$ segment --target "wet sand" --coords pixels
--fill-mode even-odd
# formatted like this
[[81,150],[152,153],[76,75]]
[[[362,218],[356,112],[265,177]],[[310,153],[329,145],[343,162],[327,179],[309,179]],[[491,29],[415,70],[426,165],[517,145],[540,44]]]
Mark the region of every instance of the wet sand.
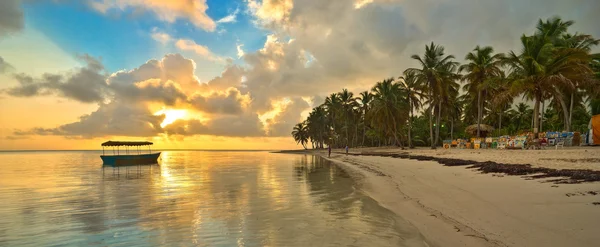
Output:
[[[359,180],[364,191],[378,202],[415,226],[432,246],[596,246],[600,239],[597,229],[600,225],[600,182],[591,182],[561,176],[563,171],[575,171],[570,175],[579,174],[594,181],[600,165],[596,160],[598,148],[582,149],[544,150],[540,151],[520,150],[411,150],[408,155],[423,157],[421,161],[399,157],[406,152],[396,149],[381,149],[351,150],[354,154],[363,152],[368,155],[346,155],[336,149],[330,159],[338,164]],[[510,174],[502,163],[509,162],[521,170],[526,163],[531,165],[524,171],[541,171]],[[471,160],[459,166],[445,166],[444,163],[460,163],[460,160]],[[327,151],[307,151],[315,154],[327,157]],[[479,162],[479,168],[466,165],[472,161]],[[539,176],[549,172],[553,176]],[[389,157],[391,153],[396,157]]]

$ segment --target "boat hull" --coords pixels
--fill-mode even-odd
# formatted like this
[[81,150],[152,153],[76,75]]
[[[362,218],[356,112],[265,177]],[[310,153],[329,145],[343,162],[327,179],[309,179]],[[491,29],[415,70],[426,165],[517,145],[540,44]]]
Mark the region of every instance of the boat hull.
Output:
[[148,154],[132,155],[102,155],[100,156],[103,161],[103,165],[116,166],[137,165],[152,164],[156,164],[159,157],[161,153],[159,152],[157,153]]

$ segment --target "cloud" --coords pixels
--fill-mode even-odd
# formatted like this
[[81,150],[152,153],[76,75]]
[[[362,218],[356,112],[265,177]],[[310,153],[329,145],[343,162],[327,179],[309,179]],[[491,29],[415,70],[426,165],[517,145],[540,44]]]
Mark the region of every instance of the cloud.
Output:
[[18,0],[2,0],[0,3],[0,37],[22,30],[24,26],[24,21],[23,12],[20,6],[22,1]]
[[155,102],[162,103],[167,106],[174,106],[182,104],[187,101],[187,97],[178,84],[170,80],[166,81],[163,81],[159,79],[150,79],[132,84],[114,84],[110,86],[114,91],[117,97],[125,103],[134,102]]
[[228,65],[221,75],[214,78],[207,83],[202,85],[204,86],[206,91],[215,90],[224,90],[233,87],[239,88],[242,87],[242,79],[246,71],[241,67],[237,65],[233,65]]
[[24,131],[18,130],[14,132],[14,136],[41,135],[56,135],[89,138],[109,136],[124,136],[141,137],[154,136],[162,132],[160,124],[164,119],[165,115],[156,116],[149,112],[146,106],[142,104],[133,104],[114,101],[107,104],[100,104],[98,110],[87,115],[81,116],[79,121],[67,124],[54,128],[36,128]]
[[178,49],[185,51],[192,51],[197,54],[211,61],[223,62],[226,60],[225,59],[214,54],[208,49],[208,47],[195,43],[195,41],[187,39],[180,39],[175,44]]
[[[438,0],[413,1],[401,0],[367,0],[339,1],[305,0],[301,1],[281,0],[247,0],[248,8],[259,27],[271,33],[260,50],[244,52],[242,44],[235,46],[244,65],[227,64],[221,75],[202,84],[194,75],[195,63],[178,54],[170,54],[159,60],[151,60],[132,70],[116,72],[107,78],[111,94],[110,102],[128,103],[135,102],[157,102],[174,107],[184,107],[199,112],[208,119],[194,119],[178,120],[160,129],[147,130],[149,134],[244,136],[289,136],[292,126],[299,121],[303,112],[323,102],[324,96],[345,88],[355,92],[365,90],[381,79],[399,75],[405,69],[416,65],[409,55],[423,53],[425,44],[432,42],[445,46],[448,53],[460,59],[477,45],[492,45],[498,53],[519,49],[518,43],[520,34],[533,32],[537,19],[550,17],[559,12],[564,19],[573,19],[576,23],[570,30],[600,36],[594,10],[599,8],[600,2],[592,0],[576,0],[572,2],[553,0],[533,0],[526,3],[518,0],[499,1],[487,0],[483,1],[467,0],[446,1]],[[209,49],[190,40],[174,40],[169,38],[179,49],[192,51],[208,59],[220,60]],[[23,77],[24,84],[35,83],[37,79]],[[45,93],[33,86],[28,93]],[[105,105],[106,115],[111,113]],[[59,131],[60,134],[75,132]],[[282,101],[286,104],[273,104]]]
[[287,22],[289,19],[292,10],[294,6],[293,0],[265,0],[260,2],[256,0],[247,0],[248,8],[252,14],[256,16],[258,20],[261,24],[278,23]]
[[57,94],[66,98],[86,103],[101,102],[104,100],[108,91],[108,86],[105,81],[106,77],[103,73],[104,67],[98,60],[86,54],[77,57],[86,63],[86,67],[78,68],[73,71],[62,74],[54,74],[48,73],[44,74],[39,78],[34,78],[23,73],[14,75],[14,78],[19,82],[19,86],[9,88],[5,91],[11,96],[29,97],[41,95]]
[[198,120],[193,119],[191,120],[178,120],[164,128],[165,133],[169,135],[182,135],[186,136],[197,135],[208,135],[234,137],[258,137],[265,136],[264,127],[256,114],[252,113],[248,113],[236,116],[224,116],[215,118],[204,123]]
[[192,107],[197,110],[207,113],[212,113],[238,115],[244,113],[246,108],[250,104],[250,99],[249,95],[242,95],[238,89],[234,88],[230,88],[224,92],[216,91],[206,96],[201,95],[197,94],[191,97],[189,101]]
[[302,121],[301,116],[302,111],[307,110],[310,106],[306,101],[301,98],[297,98],[290,99],[290,103],[286,105],[284,109],[272,119],[268,121],[269,125],[269,136],[273,136],[277,137],[282,136],[289,136],[293,128],[293,126]]
[[[245,54],[243,58],[247,65],[244,74],[247,79],[241,92],[251,92],[254,110],[263,111],[271,107],[270,100],[283,97],[296,97],[321,96],[346,88],[355,91],[364,91],[383,78],[399,75],[406,68],[418,66],[409,56],[423,53],[425,44],[432,42],[445,46],[448,53],[456,56],[459,60],[477,45],[493,45],[497,52],[506,52],[512,49],[518,49],[519,35],[533,32],[536,20],[553,16],[558,9],[564,19],[574,19],[576,23],[571,30],[600,36],[600,31],[593,28],[595,18],[592,9],[599,9],[600,2],[591,0],[579,0],[575,3],[556,0],[550,1],[534,0],[534,4],[515,0],[505,1],[482,1],[466,0],[448,1],[430,0],[422,1],[388,0],[358,1],[331,1],[309,0],[298,1],[270,0],[259,1],[247,0],[247,5],[259,26],[273,32],[259,51]],[[533,9],[529,6],[542,6]],[[356,3],[362,4],[358,9]]]
[[161,0],[89,0],[93,9],[105,14],[111,10],[120,11],[124,12],[128,9],[140,10],[144,10],[152,12],[161,20],[171,23],[175,22],[178,19],[187,19],[194,25],[207,31],[214,31],[216,27],[216,23],[206,14],[208,7],[206,0],[171,0],[167,1]]
[[7,62],[0,56],[0,74],[3,74],[14,69],[14,67],[10,64]]
[[198,79],[194,74],[196,68],[196,64],[193,60],[185,58],[180,54],[167,54],[160,60],[152,59],[137,68],[128,71],[124,70],[113,73],[108,79],[108,83],[112,86],[116,87],[119,85],[129,85],[153,79],[159,79],[163,82],[171,81],[176,82],[182,91],[188,91],[192,92],[198,90],[200,86],[200,83]]
[[245,54],[244,50],[241,48],[245,45],[241,44],[239,44],[236,46],[237,50],[237,54],[238,58],[242,58]]
[[217,23],[235,23],[236,21],[237,14],[239,13],[239,8],[232,13],[218,20]]
[[171,36],[169,34],[157,31],[158,30],[154,29],[151,34],[151,37],[156,41],[164,45],[165,45],[171,41],[173,40]]

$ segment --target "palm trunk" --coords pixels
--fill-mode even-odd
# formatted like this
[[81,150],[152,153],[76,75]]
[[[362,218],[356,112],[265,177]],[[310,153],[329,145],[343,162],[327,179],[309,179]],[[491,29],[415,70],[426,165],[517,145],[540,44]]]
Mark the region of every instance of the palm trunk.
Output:
[[479,90],[478,93],[478,108],[477,125],[477,137],[480,138],[480,125],[482,116],[481,97],[481,90]]
[[451,140],[453,140],[453,130],[454,124],[453,126],[454,120],[455,119],[451,118],[451,134],[450,132],[451,136]]
[[539,132],[543,132],[543,118],[545,105],[545,101],[543,100],[542,99],[541,106],[540,119],[540,123]]
[[535,98],[534,111],[533,115],[534,117],[533,122],[534,128],[533,126],[534,137],[536,138],[538,137],[539,129],[539,114],[541,99],[541,94],[539,93],[537,93]]
[[502,120],[503,114],[503,110],[502,108],[500,112],[499,116],[500,114],[499,125],[499,131],[501,131],[502,127]]
[[562,98],[557,98],[560,105],[563,111],[563,117],[564,127],[566,131],[570,131],[570,123],[568,110],[566,104]]
[[435,149],[434,139],[433,130],[433,106],[430,106],[429,113],[430,113],[429,115],[430,139],[430,144],[432,149]]
[[[429,119],[430,137],[430,141],[431,149],[435,149],[436,147],[434,142],[433,125],[432,121],[434,116],[433,113],[434,104],[432,102],[429,107]],[[430,87],[429,93],[430,99],[433,100],[433,97],[431,88]]]
[[349,141],[348,126],[348,117],[346,116],[345,126],[346,138],[346,145],[350,145]]
[[[531,130],[532,132],[535,125],[534,124],[535,115],[535,111],[532,111],[531,124]],[[535,103],[534,104],[535,106]]]
[[412,143],[411,137],[412,121],[412,102],[409,97],[409,113],[408,130],[408,144],[409,148],[414,148],[414,147]]
[[397,146],[398,144],[402,150],[403,149],[404,149],[402,142],[398,140],[397,133],[397,124],[395,118],[396,117],[392,117],[394,126],[394,133],[393,135]]
[[364,146],[366,134],[366,109],[362,112],[364,112],[363,119],[363,131],[362,146]]
[[435,143],[436,148],[438,142],[440,129],[441,113],[441,99],[440,102],[438,104],[436,124],[436,128]]
[[571,93],[570,104],[569,111],[568,124],[566,128],[567,132],[570,132],[571,127],[572,115],[573,109],[574,97],[574,93]]
[[358,145],[358,125],[355,120],[355,134],[353,142],[354,142],[354,146],[357,147]]

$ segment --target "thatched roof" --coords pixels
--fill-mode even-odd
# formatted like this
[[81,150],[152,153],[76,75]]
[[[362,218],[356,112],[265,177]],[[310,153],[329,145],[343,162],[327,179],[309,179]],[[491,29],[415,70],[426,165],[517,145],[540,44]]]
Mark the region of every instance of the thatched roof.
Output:
[[[477,124],[476,124],[466,127],[465,132],[470,134],[472,135],[476,135],[477,133]],[[489,125],[484,124],[480,124],[480,131],[483,132],[491,132],[495,130],[495,128]]]
[[108,141],[101,144],[103,146],[138,146],[153,145],[153,143],[152,142],[142,141]]

